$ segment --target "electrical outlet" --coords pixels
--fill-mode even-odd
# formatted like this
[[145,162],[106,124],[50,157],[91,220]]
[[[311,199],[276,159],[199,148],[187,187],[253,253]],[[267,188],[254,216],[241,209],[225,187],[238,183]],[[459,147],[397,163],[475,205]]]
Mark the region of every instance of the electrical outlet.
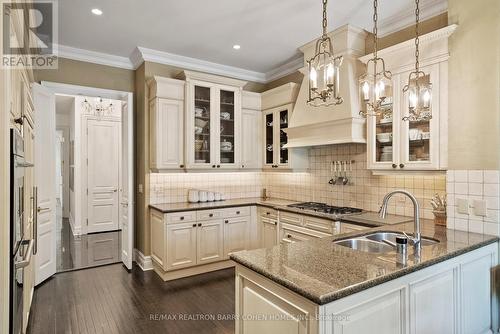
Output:
[[473,209],[474,215],[479,216],[485,216],[487,215],[486,206],[486,201],[482,200],[474,200],[473,203]]
[[465,214],[468,215],[469,213],[469,204],[467,199],[461,199],[457,198],[456,200],[457,208],[457,212],[461,214]]

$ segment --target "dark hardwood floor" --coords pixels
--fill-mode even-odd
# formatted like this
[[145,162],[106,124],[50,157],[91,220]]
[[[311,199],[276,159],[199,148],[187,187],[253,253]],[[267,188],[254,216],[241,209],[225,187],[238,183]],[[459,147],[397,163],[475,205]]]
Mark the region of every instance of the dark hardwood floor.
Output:
[[234,268],[167,282],[163,282],[153,271],[143,272],[136,265],[129,274],[120,263],[106,266],[70,272],[59,273],[36,289],[31,312],[28,333],[40,333],[47,334],[58,333],[186,333],[234,333]]

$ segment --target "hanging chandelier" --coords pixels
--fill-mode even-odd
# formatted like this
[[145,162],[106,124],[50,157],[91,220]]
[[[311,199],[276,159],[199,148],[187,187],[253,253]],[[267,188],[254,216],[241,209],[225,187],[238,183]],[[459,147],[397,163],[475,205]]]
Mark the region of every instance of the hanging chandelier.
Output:
[[307,61],[309,77],[309,96],[307,102],[308,104],[316,107],[321,106],[337,105],[342,103],[343,99],[339,95],[340,68],[343,58],[342,56],[334,57],[332,42],[330,38],[327,34],[327,0],[323,0],[323,18],[322,23],[323,33],[321,37],[316,41],[315,54],[311,59]]
[[431,107],[432,93],[432,84],[430,83],[429,76],[420,70],[419,63],[419,0],[415,0],[416,7],[415,12],[416,21],[415,28],[415,70],[409,74],[407,85],[404,86],[403,91],[404,93],[408,93],[408,107],[409,115],[402,118],[407,121],[415,121],[430,120],[432,117]]
[[111,114],[113,111],[113,103],[111,102],[108,104],[105,103],[102,98],[99,98],[97,102],[94,104],[90,103],[86,97],[82,103],[82,107],[85,113],[94,115],[98,117],[98,118],[102,118],[104,116]]
[[[373,38],[374,48],[373,57],[366,63],[366,73],[361,76],[359,80],[360,99],[367,107],[367,111],[360,111],[360,115],[365,117],[370,116],[378,116],[392,111],[392,108],[384,108],[384,103],[392,103],[392,76],[391,72],[386,70],[384,59],[378,57],[378,30],[377,26],[378,20],[378,0],[374,0],[373,5],[374,12],[373,17]],[[374,66],[371,74],[370,71],[370,64]]]

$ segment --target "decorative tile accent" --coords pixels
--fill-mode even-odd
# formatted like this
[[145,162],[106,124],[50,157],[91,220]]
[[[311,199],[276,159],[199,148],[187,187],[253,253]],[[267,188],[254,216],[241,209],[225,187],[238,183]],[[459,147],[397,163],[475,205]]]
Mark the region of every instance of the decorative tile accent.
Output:
[[[446,187],[448,203],[447,214],[447,224],[448,228],[473,232],[497,235],[500,235],[500,225],[499,221],[500,211],[500,184],[499,171],[495,170],[468,170],[447,171],[447,183]],[[459,200],[467,200],[469,204],[469,214],[462,214],[457,212],[457,204]],[[483,200],[486,204],[486,216],[481,216],[476,214],[474,206],[479,205]]]

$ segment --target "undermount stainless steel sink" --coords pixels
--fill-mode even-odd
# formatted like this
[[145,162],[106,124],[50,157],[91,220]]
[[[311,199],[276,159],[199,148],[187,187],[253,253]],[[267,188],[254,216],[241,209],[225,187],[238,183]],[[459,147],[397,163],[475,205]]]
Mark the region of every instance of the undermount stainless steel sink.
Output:
[[384,253],[392,251],[394,248],[391,246],[382,242],[373,241],[368,239],[360,238],[352,238],[351,239],[347,239],[335,241],[334,240],[334,244],[365,252],[374,253]]
[[[369,234],[363,236],[363,238],[379,242],[382,242],[390,244],[395,247],[396,245],[396,237],[405,237],[405,235],[401,233],[395,232],[377,232]],[[424,246],[432,245],[440,242],[437,240],[425,237],[421,237],[421,245]]]
[[[385,253],[395,251],[396,247],[396,236],[405,237],[404,234],[397,232],[375,232],[363,235],[346,239],[337,240],[333,241],[334,244],[346,247],[363,252],[374,253]],[[437,240],[425,237],[421,237],[421,246],[427,246],[439,243],[439,241]]]

